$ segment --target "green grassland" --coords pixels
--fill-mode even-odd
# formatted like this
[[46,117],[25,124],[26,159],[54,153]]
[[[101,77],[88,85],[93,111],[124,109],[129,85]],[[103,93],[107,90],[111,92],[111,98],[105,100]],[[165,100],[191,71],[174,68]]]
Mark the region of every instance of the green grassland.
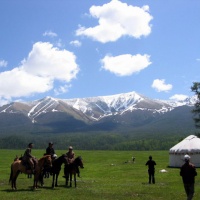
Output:
[[[32,191],[33,179],[28,179],[25,174],[20,174],[17,180],[17,191],[12,191],[11,186],[8,181],[10,173],[10,165],[16,155],[22,155],[24,150],[1,150],[0,179],[0,200],[32,200],[30,199],[39,200],[59,200],[63,199],[72,200],[126,200],[134,199],[141,200],[181,200],[186,199],[181,177],[180,177],[178,168],[167,168],[169,158],[168,151],[81,151],[79,150],[75,151],[76,156],[82,156],[85,168],[80,170],[81,172],[81,178],[77,178],[77,188],[69,188],[65,187],[65,179],[62,178],[63,172],[63,166],[58,180],[59,186],[54,189],[51,188],[52,177],[45,179],[45,186]],[[156,184],[148,184],[148,179],[147,168],[145,164],[150,154],[157,163],[155,176],[156,178]],[[198,167],[197,169],[198,176],[196,177],[195,192],[194,200],[200,200],[200,170]],[[38,158],[42,157],[44,150],[37,150],[33,149],[32,154]],[[59,157],[61,155],[67,151],[58,150],[56,152]],[[165,169],[169,172],[165,173],[158,172],[162,169]],[[135,156],[135,162],[132,161],[132,156]]]

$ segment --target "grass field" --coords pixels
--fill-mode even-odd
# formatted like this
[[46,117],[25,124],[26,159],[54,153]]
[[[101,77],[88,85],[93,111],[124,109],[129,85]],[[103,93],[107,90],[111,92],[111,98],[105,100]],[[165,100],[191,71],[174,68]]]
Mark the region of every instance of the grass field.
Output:
[[[77,156],[81,155],[83,159],[85,168],[80,170],[81,172],[81,178],[78,178],[77,183],[77,188],[66,188],[64,184],[65,179],[62,178],[63,172],[63,167],[58,182],[60,186],[52,190],[51,185],[52,177],[45,179],[45,186],[34,191],[32,189],[33,179],[28,179],[25,174],[20,174],[17,180],[17,191],[12,191],[11,186],[8,182],[10,173],[10,165],[15,156],[16,155],[22,155],[24,150],[1,150],[0,179],[0,200],[38,200],[60,200],[64,199],[71,200],[126,200],[134,199],[141,200],[182,200],[186,198],[181,178],[179,174],[179,169],[167,167],[169,158],[168,151],[154,151],[150,152],[144,151],[81,151],[75,151],[76,155]],[[148,179],[147,168],[145,164],[150,154],[157,163],[155,176],[156,178],[156,184],[148,184]],[[198,176],[196,177],[195,192],[194,200],[200,200],[200,170],[198,167],[197,169]],[[42,157],[44,150],[37,150],[33,149],[32,154],[38,158]],[[56,152],[58,156],[62,155],[66,151],[57,150]],[[165,173],[158,172],[162,169],[165,169],[169,172]],[[132,155],[136,158],[134,163],[132,160]]]

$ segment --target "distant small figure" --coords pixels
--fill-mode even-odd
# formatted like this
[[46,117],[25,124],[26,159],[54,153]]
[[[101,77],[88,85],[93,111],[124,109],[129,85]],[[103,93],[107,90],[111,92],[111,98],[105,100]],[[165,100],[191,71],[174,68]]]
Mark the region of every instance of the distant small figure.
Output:
[[133,155],[132,159],[133,163],[135,161],[135,157]]
[[180,170],[180,176],[182,176],[182,178],[184,186],[185,191],[187,196],[187,200],[192,200],[192,199],[194,195],[194,190],[195,176],[197,176],[197,174],[195,166],[191,163],[190,162],[190,156],[188,155],[186,155],[184,156],[185,164],[183,164]]
[[146,167],[148,164],[148,168],[149,180],[149,184],[151,184],[151,181],[154,185],[155,183],[155,167],[153,167],[157,164],[156,163],[153,159],[152,161],[152,156],[149,156],[149,159],[146,163]]

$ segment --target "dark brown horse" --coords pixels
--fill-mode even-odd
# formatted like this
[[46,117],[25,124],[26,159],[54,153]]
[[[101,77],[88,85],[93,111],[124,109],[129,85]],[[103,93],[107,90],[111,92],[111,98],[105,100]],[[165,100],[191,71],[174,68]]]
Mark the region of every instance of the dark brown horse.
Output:
[[58,185],[58,178],[61,168],[62,164],[67,164],[67,158],[66,154],[63,154],[63,155],[59,157],[52,161],[52,166],[49,170],[45,170],[44,168],[44,170],[40,177],[40,181],[42,186],[44,183],[43,178],[47,171],[48,172],[51,174],[52,174],[53,178],[52,183],[52,188],[57,187]]
[[80,168],[84,168],[83,164],[83,160],[82,160],[81,156],[77,157],[71,164],[67,165],[65,165],[64,173],[65,173],[66,182],[66,186],[68,186],[68,183],[70,180],[70,184],[69,186],[72,187],[72,175],[74,179],[75,188],[76,186],[76,178],[77,170],[80,166]]
[[[22,160],[19,159],[15,161],[11,164],[11,172],[9,182],[13,183],[12,184],[12,189],[15,190],[17,189],[16,185],[16,181],[18,176],[20,172],[23,173],[27,174],[31,174],[31,170],[27,170],[25,165],[23,165]],[[51,156],[49,155],[45,155],[47,156],[44,156],[38,160],[38,163],[35,168],[34,181],[33,185],[33,189],[37,188],[37,184],[39,179],[39,175],[40,175],[42,170],[45,165],[47,165],[51,166],[52,164]]]

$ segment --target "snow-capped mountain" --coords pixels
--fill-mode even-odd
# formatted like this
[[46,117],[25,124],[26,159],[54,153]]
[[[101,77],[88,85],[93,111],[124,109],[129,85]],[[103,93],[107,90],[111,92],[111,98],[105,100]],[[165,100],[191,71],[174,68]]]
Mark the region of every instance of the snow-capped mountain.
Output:
[[131,93],[126,93],[107,96],[103,96],[87,98],[65,99],[58,99],[50,97],[30,102],[16,102],[0,107],[0,125],[2,127],[15,125],[36,126],[40,125],[49,129],[54,129],[58,130],[60,127],[63,131],[70,130],[70,131],[77,130],[82,130],[95,129],[95,127],[102,125],[106,129],[109,125],[109,128],[114,127],[120,128],[121,125],[125,126],[126,125],[130,127],[141,126],[157,121],[161,118],[179,108],[183,108],[187,110],[187,115],[191,115],[190,111],[195,102],[195,97],[189,98],[183,101],[167,101],[151,99],[139,94],[135,92],[129,92]]

